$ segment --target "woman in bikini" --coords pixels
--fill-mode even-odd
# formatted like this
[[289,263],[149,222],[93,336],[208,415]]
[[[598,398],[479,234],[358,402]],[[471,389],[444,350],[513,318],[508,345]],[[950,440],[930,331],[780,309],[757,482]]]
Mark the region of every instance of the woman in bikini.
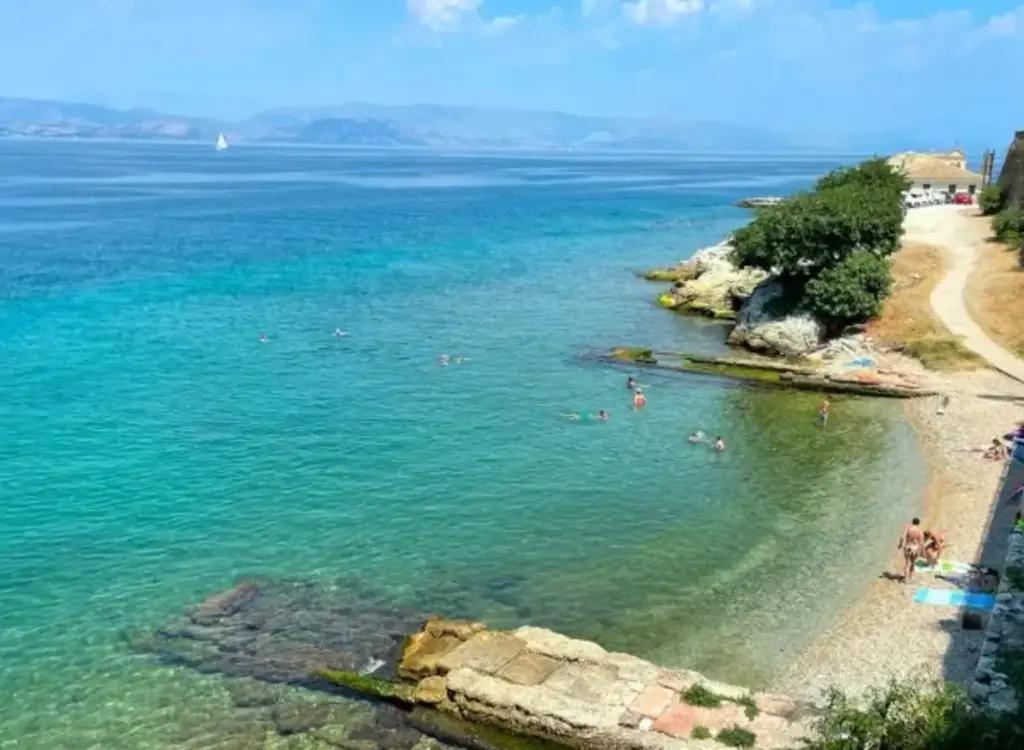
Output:
[[924,535],[920,525],[920,519],[915,517],[910,524],[905,526],[897,547],[903,550],[903,582],[909,582],[912,578],[916,561],[921,554],[924,543]]

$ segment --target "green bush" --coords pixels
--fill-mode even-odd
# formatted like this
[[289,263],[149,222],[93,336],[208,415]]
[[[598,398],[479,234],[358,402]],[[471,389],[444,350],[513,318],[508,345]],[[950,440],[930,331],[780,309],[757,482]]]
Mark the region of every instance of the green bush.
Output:
[[1012,206],[1003,210],[994,217],[992,225],[997,240],[1015,246],[1021,243],[1024,236],[1024,212],[1018,207]]
[[888,258],[880,257],[869,251],[859,251],[849,256],[838,264],[826,269],[807,284],[804,297],[804,306],[830,328],[837,329],[850,323],[875,316],[880,312],[883,301],[890,291],[892,280]]
[[863,706],[837,691],[830,692],[824,712],[816,723],[817,738],[803,740],[806,750],[972,750],[1005,750],[1024,746],[1024,731],[1018,717],[987,715],[976,709],[960,689],[949,685],[929,689],[912,683],[892,683],[885,688],[871,692]]
[[709,739],[713,736],[707,727],[698,725],[691,731],[691,738],[698,740]]
[[756,741],[756,734],[738,726],[733,727],[721,730],[716,737],[717,741],[729,747],[740,748],[751,748],[755,747]]
[[996,214],[1002,209],[1004,200],[1004,191],[997,185],[993,184],[985,187],[981,190],[978,196],[978,204],[984,215],[992,215]]
[[734,236],[735,260],[742,266],[754,266],[792,278],[812,278],[823,270],[840,262],[858,250],[871,250],[879,254],[889,255],[898,248],[902,232],[903,208],[899,197],[886,190],[878,190],[863,184],[847,183],[823,191],[803,194],[761,212],[751,223],[737,231]]
[[709,690],[698,683],[693,685],[685,691],[682,695],[683,700],[687,703],[694,706],[709,708],[716,708],[720,706],[722,702],[722,698],[715,693]]

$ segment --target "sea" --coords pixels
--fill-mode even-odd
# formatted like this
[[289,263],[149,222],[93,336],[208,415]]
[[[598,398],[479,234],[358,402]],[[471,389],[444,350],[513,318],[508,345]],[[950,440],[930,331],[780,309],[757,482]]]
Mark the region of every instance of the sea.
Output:
[[[217,153],[211,144],[0,140],[0,748],[300,747],[275,729],[268,702],[238,700],[240,677],[174,664],[133,648],[125,633],[161,626],[204,597],[251,575],[340,591],[357,586],[393,607],[479,618],[496,627],[542,626],[735,683],[763,688],[877,576],[901,520],[917,505],[923,465],[898,402],[837,397],[827,430],[815,422],[819,396],[607,365],[592,355],[623,345],[716,354],[725,352],[726,324],[662,310],[654,303],[662,286],[641,280],[637,271],[686,258],[752,218],[734,203],[743,196],[791,194],[856,156],[844,154],[498,154],[239,146]],[[630,374],[644,384],[649,406],[634,412],[624,383]],[[695,429],[725,439],[724,455],[686,439]],[[307,689],[277,687],[274,700],[310,700]],[[607,422],[565,416],[609,411]]]

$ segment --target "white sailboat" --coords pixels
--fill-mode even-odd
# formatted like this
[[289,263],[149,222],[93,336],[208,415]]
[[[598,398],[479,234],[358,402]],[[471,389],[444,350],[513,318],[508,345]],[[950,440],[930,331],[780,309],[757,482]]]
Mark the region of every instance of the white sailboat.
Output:
[[228,143],[223,133],[219,133],[216,143],[215,147],[217,151],[223,151],[229,148]]

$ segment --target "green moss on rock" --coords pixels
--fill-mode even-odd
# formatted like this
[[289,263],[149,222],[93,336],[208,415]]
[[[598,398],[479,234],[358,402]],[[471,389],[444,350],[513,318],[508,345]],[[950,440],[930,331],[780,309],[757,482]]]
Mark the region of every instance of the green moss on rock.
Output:
[[388,681],[355,672],[340,670],[324,670],[316,671],[316,676],[330,683],[348,688],[361,694],[390,702],[408,705],[414,703],[413,694],[414,686],[407,684]]

